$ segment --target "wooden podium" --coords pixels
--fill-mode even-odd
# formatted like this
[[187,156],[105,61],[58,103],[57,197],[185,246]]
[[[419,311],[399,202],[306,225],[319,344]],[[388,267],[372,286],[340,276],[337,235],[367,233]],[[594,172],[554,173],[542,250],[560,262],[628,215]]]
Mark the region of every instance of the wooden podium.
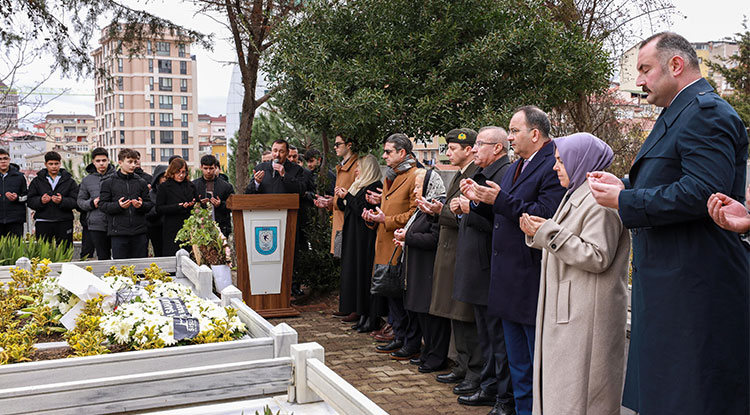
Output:
[[265,318],[296,316],[300,313],[291,306],[291,290],[297,218],[299,206],[299,194],[266,194],[238,195],[230,195],[226,206],[232,210],[237,260],[237,275],[238,287],[242,292],[245,303]]

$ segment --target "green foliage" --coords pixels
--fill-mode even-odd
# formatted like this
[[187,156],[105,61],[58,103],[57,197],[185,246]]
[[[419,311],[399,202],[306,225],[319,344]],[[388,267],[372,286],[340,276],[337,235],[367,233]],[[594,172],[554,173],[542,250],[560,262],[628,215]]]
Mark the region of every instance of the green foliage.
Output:
[[201,207],[200,204],[196,204],[189,218],[185,220],[183,226],[178,232],[175,238],[175,242],[182,242],[180,246],[190,248],[196,261],[199,265],[206,263],[212,265],[228,264],[228,259],[226,254],[225,256],[226,243],[216,222],[212,219],[210,209]]
[[32,235],[22,239],[14,235],[7,235],[0,237],[0,265],[14,265],[16,260],[22,257],[31,258],[48,258],[52,262],[67,262],[71,260],[73,255],[73,247],[65,243],[58,246],[55,240],[51,241],[44,239],[38,239]]
[[302,249],[295,253],[293,273],[293,280],[312,288],[321,292],[327,292],[337,288],[340,280],[340,263],[330,254],[331,220],[329,212],[315,209],[308,212],[310,218],[309,223],[303,230],[310,245],[309,249]]
[[734,108],[740,116],[746,126],[750,126],[750,33],[746,19],[743,23],[744,32],[735,34],[736,40],[738,44],[738,53],[731,57],[719,60],[722,62],[706,62],[710,69],[721,74],[734,89],[731,94],[724,97]]
[[266,68],[272,84],[277,88],[276,103],[289,119],[318,131],[345,134],[356,138],[363,152],[377,147],[387,134],[398,131],[423,139],[459,126],[476,127],[489,124],[506,125],[514,107],[532,103],[548,110],[582,94],[600,90],[606,86],[610,67],[600,42],[586,41],[577,27],[568,28],[554,20],[540,1],[510,0],[438,0],[427,2],[411,0],[363,0],[338,4],[334,8],[326,0],[310,1],[301,18],[286,22],[279,27],[276,49]]

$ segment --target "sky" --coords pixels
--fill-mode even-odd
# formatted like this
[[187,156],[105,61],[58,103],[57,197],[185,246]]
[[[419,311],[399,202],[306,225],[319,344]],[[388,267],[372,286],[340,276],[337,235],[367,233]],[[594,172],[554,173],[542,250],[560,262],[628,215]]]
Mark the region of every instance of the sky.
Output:
[[[215,35],[215,43],[212,51],[204,50],[194,46],[192,52],[196,57],[198,68],[198,112],[216,116],[226,113],[226,96],[228,91],[232,68],[228,63],[236,59],[232,43],[228,41],[229,33],[228,29],[213,19],[203,15],[196,15],[192,2],[178,3],[174,1],[153,0],[146,3],[134,0],[127,0],[124,2],[134,8],[146,9],[153,14],[158,15],[190,28]],[[671,30],[683,35],[691,42],[719,40],[743,30],[742,25],[743,15],[750,17],[750,3],[746,0],[714,0],[710,2],[695,0],[672,0],[678,13],[673,16],[671,26],[651,26],[647,24],[641,28],[645,38],[651,34],[664,30]],[[80,114],[94,114],[94,100],[93,96],[61,96],[40,108],[39,114],[29,118],[43,118],[45,113]],[[44,86],[51,88],[70,88],[76,91],[90,91],[93,95],[94,79],[77,81],[63,78],[58,74],[54,74]],[[45,76],[44,70],[49,66],[51,60],[25,69],[17,85],[34,85]],[[19,113],[29,112],[21,108]],[[174,4],[180,5],[177,9]]]

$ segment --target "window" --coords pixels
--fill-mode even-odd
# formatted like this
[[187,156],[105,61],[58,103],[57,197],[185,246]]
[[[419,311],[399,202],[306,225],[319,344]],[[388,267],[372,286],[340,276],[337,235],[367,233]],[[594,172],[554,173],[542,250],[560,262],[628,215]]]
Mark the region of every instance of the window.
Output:
[[[152,130],[150,132],[150,140],[151,144],[156,144],[155,136],[155,132],[156,131]],[[152,159],[152,161],[156,161],[154,160]]]
[[170,78],[166,78],[160,77],[159,80],[159,90],[162,91],[172,91],[172,79]]
[[187,110],[188,108],[188,97],[183,97],[185,96],[181,97],[181,109],[183,110]]
[[153,73],[153,59],[149,59],[148,62],[148,71],[149,73]]
[[158,67],[159,73],[172,73],[172,68],[171,61],[169,60],[160,60],[162,59],[158,60]]
[[156,44],[156,54],[160,56],[169,56],[170,54],[170,44],[167,42],[163,42],[157,41]]
[[118,98],[119,108],[123,109],[125,105],[124,102],[124,95],[118,95]]
[[188,125],[188,114],[182,114],[181,117],[181,126],[183,127],[187,127]]
[[125,124],[125,120],[124,113],[120,112],[122,113],[119,113],[119,120],[120,126],[124,126]]
[[150,126],[155,126],[155,115],[154,113],[150,113]]
[[125,144],[125,132],[124,130],[120,130],[120,144]]
[[182,149],[182,157],[185,161],[189,161],[189,149]]
[[180,82],[180,91],[183,92],[187,92],[188,88],[187,83],[187,79],[181,79]]
[[123,72],[123,60],[122,58],[118,58],[118,63],[117,61],[118,67],[118,72]]
[[189,144],[188,131],[181,131],[181,134],[182,144]]
[[[151,154],[151,162],[155,162],[156,160],[156,149],[152,149]],[[153,131],[152,132],[153,134]]]
[[178,47],[178,56],[181,57],[185,57],[186,53],[186,49],[184,44],[179,44]]
[[122,76],[120,76],[119,78],[118,76],[117,83],[119,91],[124,89],[124,81]]
[[160,124],[158,125],[163,126],[169,126],[169,127],[173,126],[173,117],[172,113],[160,113],[159,116]]
[[187,74],[187,62],[185,61],[180,61],[180,74]]
[[161,148],[160,151],[161,161],[167,162],[172,155],[174,155],[174,149],[170,148]]
[[147,42],[147,54],[152,54],[152,43],[149,39]]
[[174,143],[173,132],[171,131],[160,131],[160,143],[163,144],[172,144]]
[[172,109],[173,107],[173,97],[170,95],[160,95],[159,98],[159,108],[162,109]]
[[152,110],[154,107],[154,95],[150,95],[149,100],[149,106]]
[[154,89],[154,79],[153,77],[149,77],[149,88],[152,92]]

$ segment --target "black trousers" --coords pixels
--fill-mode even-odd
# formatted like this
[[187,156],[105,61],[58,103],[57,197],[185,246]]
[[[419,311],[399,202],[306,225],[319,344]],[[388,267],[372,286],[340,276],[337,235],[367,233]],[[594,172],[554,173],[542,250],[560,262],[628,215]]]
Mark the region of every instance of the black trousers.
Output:
[[15,235],[19,237],[19,238],[23,238],[23,229],[24,223],[8,223],[6,224],[0,224],[0,236],[11,235]]
[[424,341],[424,349],[420,358],[424,365],[433,368],[441,368],[446,365],[448,352],[450,341],[451,328],[449,319],[432,315],[428,313],[416,313],[418,318]]
[[148,241],[146,233],[129,236],[111,236],[112,252],[113,259],[144,258],[148,256]]
[[422,334],[416,313],[408,311],[404,308],[403,301],[401,297],[396,298],[388,297],[389,317],[394,332],[395,338],[403,341],[405,349],[411,351],[417,351],[421,349],[422,338]]
[[86,223],[86,219],[84,215],[82,215],[81,223],[82,227],[82,234],[80,258],[93,258],[95,251],[96,244],[93,240],[90,233],[94,231],[89,231],[88,227]]
[[457,320],[451,320],[452,334],[457,355],[457,364],[452,371],[455,375],[464,377],[464,379],[472,381],[479,382],[484,364],[484,357],[482,349],[479,342],[476,323]]
[[67,243],[72,247],[73,239],[73,223],[72,219],[67,221],[58,221],[54,222],[40,221],[35,221],[36,235],[40,238],[45,238],[50,241],[55,240],[58,244]]
[[111,241],[106,231],[99,231],[89,230],[89,237],[95,247],[97,259],[100,260],[107,260],[111,259]]
[[161,226],[148,226],[147,232],[148,238],[151,242],[155,258],[156,257],[163,256],[163,236],[162,234],[163,230]]
[[501,319],[487,314],[487,306],[479,305],[474,305],[475,317],[478,336],[481,348],[484,352],[485,362],[480,379],[480,385],[487,395],[495,395],[498,402],[509,404],[513,403],[513,393],[504,336],[503,328]]

